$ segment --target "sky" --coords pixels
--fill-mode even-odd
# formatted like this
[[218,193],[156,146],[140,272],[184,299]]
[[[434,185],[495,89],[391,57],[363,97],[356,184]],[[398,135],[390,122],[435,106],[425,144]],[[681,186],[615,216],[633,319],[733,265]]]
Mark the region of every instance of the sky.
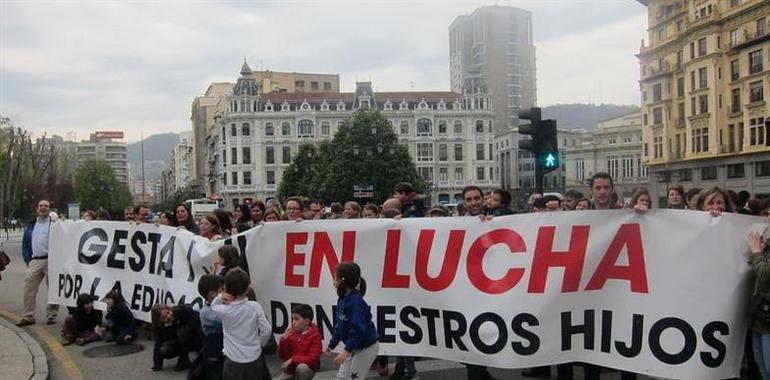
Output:
[[375,91],[449,90],[449,66],[448,27],[458,15],[471,14],[479,5],[512,5],[532,12],[534,43],[536,47],[538,98],[539,106],[570,103],[639,104],[638,61],[635,56],[647,29],[646,8],[635,0],[485,1],[348,1],[344,0],[292,1],[24,1],[0,0],[0,113],[39,136],[44,133],[88,139],[88,134],[98,130],[124,130],[127,142],[137,141],[141,135],[191,130],[190,111],[192,99],[203,94],[211,81],[237,81],[244,57],[253,69],[340,74],[341,90],[352,91],[356,80],[372,80]]

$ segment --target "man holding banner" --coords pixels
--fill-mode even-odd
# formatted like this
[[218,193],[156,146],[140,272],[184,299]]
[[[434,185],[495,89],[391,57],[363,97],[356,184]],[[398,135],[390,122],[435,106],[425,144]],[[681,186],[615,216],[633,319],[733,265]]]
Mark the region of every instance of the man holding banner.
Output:
[[[22,254],[27,268],[24,280],[24,311],[21,320],[16,324],[21,327],[35,324],[35,309],[37,293],[41,282],[44,280],[49,285],[48,259],[49,255],[49,234],[52,223],[56,221],[57,215],[50,211],[50,202],[46,200],[39,200],[37,207],[37,218],[31,221],[24,232],[22,243]],[[46,308],[47,314],[47,324],[55,324],[59,308],[59,304],[49,303]]]

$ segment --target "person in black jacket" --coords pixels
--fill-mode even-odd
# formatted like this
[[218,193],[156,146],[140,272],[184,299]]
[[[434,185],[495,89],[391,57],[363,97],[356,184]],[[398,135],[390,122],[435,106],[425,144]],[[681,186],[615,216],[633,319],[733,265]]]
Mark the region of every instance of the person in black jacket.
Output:
[[74,310],[72,314],[66,317],[63,325],[61,334],[62,340],[62,345],[68,345],[74,343],[81,345],[102,339],[96,330],[97,326],[101,325],[102,321],[102,313],[93,307],[94,296],[84,293],[79,295],[76,302],[77,306]]
[[501,189],[496,189],[492,191],[486,206],[487,206],[486,215],[497,216],[512,215],[513,211],[509,208],[510,206],[512,196],[508,191]]
[[424,200],[418,196],[418,195],[414,190],[411,183],[405,182],[395,185],[393,198],[398,199],[401,203],[401,213],[403,218],[418,217],[425,217],[426,209]]
[[112,290],[105,296],[103,300],[107,305],[107,312],[105,316],[105,322],[100,329],[103,336],[105,336],[105,341],[110,342],[114,341],[118,344],[123,344],[128,343],[134,340],[136,336],[136,322],[122,294],[117,290]]
[[176,307],[170,307],[166,305],[157,304],[152,307],[151,313],[153,332],[155,338],[152,371],[160,371],[163,367],[163,360],[178,357],[177,363],[174,369],[179,372],[190,368],[189,352],[193,351],[197,352],[201,348],[203,337],[201,329],[201,324],[198,312],[193,310],[191,306],[187,305]]

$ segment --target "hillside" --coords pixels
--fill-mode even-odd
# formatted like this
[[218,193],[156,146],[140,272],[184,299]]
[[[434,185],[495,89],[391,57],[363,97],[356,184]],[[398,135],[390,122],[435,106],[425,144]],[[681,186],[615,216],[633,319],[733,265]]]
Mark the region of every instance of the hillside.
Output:
[[621,105],[603,104],[599,105],[585,104],[565,104],[543,107],[542,119],[556,119],[559,128],[574,129],[584,129],[588,131],[594,130],[598,122],[604,120],[627,114],[639,110],[639,106],[627,105]]
[[[175,133],[167,133],[153,135],[145,138],[144,143],[145,167],[145,178],[150,179],[158,177],[167,166],[173,148],[179,141],[179,134]],[[133,176],[141,176],[141,146],[140,142],[136,142],[127,145],[128,159],[132,169]]]

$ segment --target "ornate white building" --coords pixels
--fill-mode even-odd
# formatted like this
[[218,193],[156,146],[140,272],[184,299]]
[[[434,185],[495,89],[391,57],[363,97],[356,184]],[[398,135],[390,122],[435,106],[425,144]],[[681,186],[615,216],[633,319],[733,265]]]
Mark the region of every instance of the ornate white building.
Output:
[[[243,203],[245,199],[267,199],[275,197],[284,170],[291,162],[302,143],[332,139],[339,125],[359,108],[377,108],[390,121],[401,144],[407,146],[420,175],[433,184],[431,194],[433,202],[452,203],[460,200],[462,188],[472,183],[486,189],[499,186],[499,175],[495,173],[493,120],[494,116],[489,98],[482,94],[475,95],[452,92],[374,92],[370,82],[358,82],[354,93],[336,92],[298,93],[274,92],[262,94],[259,83],[247,75],[252,70],[244,63],[227,110],[215,116],[216,125],[207,136],[209,190],[223,198],[228,206]],[[366,158],[366,152],[362,152],[362,159]]]

